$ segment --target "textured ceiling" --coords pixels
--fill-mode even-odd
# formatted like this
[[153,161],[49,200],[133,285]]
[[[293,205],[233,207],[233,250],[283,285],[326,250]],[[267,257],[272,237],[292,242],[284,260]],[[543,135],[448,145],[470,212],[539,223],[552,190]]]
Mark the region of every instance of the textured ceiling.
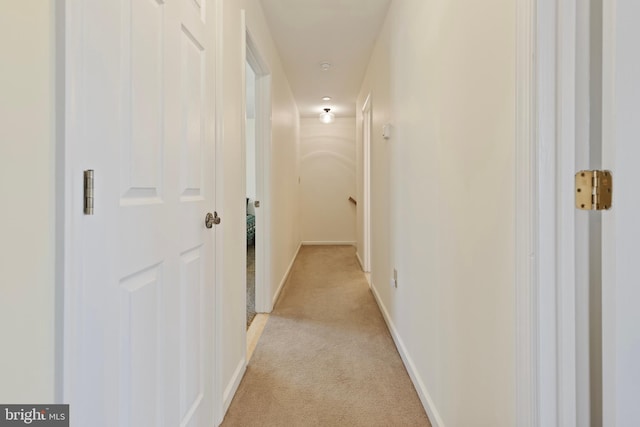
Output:
[[[272,35],[281,55],[282,62],[302,116],[318,116],[324,107],[331,107],[336,116],[355,116],[355,103],[374,44],[386,14],[390,0],[261,0]],[[327,62],[333,65],[326,72],[321,69],[321,62]],[[328,102],[321,101],[323,96],[329,96],[333,99]]]

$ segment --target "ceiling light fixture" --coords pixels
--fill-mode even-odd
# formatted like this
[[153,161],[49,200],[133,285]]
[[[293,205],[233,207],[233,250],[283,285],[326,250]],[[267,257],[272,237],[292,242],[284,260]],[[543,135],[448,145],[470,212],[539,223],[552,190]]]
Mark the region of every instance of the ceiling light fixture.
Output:
[[322,62],[320,64],[322,71],[327,71],[331,68],[332,64],[328,62]]
[[331,97],[327,96],[326,96],[321,99],[324,101],[330,101],[331,99]]
[[325,111],[320,114],[319,118],[322,123],[328,124],[333,122],[335,118],[334,114],[330,112],[330,108],[326,108],[323,110]]

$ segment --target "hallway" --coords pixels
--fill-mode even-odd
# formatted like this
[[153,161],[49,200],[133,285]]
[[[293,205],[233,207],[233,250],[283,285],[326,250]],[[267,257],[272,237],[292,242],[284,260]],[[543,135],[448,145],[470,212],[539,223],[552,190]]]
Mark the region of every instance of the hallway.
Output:
[[269,320],[222,426],[299,426],[387,426],[391,425],[414,426],[431,426],[357,261],[354,248],[350,246],[302,246],[282,295]]
[[[551,112],[550,105],[536,103],[538,70],[532,45],[535,9],[526,2],[450,0],[228,0],[124,1],[45,0],[36,8],[29,2],[10,2],[2,7],[6,78],[0,79],[4,119],[0,149],[3,209],[0,320],[5,345],[0,363],[0,403],[69,403],[73,416],[71,427],[249,426],[364,425],[430,425],[442,427],[512,427],[563,406],[557,393],[573,379],[552,375],[539,384],[535,372],[557,372],[554,322],[572,311],[553,312],[556,302],[537,305],[538,285],[552,299],[569,289],[555,270],[555,233],[575,229],[533,205],[536,179],[529,174],[538,153],[559,153],[552,138],[537,152],[538,111]],[[247,295],[247,230],[247,195],[260,204],[256,217],[255,300]],[[248,358],[247,308],[258,313],[256,325],[272,314],[252,359]],[[544,172],[551,201],[555,180],[572,174]],[[247,193],[251,160],[255,160],[256,195]],[[537,328],[544,322],[548,339],[539,346]],[[540,218],[552,233],[535,235]],[[574,206],[565,205],[561,218],[569,218]],[[253,131],[254,151],[246,146]],[[543,264],[530,254],[544,254]]]

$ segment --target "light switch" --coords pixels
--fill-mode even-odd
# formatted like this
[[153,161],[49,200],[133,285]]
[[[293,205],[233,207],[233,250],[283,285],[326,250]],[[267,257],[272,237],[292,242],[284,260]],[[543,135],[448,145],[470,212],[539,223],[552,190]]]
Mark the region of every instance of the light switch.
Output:
[[391,124],[388,123],[383,125],[383,138],[388,140],[391,136]]

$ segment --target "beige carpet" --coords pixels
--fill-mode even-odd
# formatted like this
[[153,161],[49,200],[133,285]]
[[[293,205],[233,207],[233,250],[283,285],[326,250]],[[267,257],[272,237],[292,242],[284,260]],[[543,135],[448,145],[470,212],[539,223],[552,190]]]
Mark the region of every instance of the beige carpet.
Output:
[[255,256],[256,258],[255,249],[255,244],[247,245],[247,252],[246,259],[247,257],[246,270],[246,285],[247,293],[246,300],[247,320],[246,324],[248,330],[256,315],[255,306]]
[[280,299],[268,322],[222,426],[431,426],[356,260],[354,247],[324,246],[302,248]]

